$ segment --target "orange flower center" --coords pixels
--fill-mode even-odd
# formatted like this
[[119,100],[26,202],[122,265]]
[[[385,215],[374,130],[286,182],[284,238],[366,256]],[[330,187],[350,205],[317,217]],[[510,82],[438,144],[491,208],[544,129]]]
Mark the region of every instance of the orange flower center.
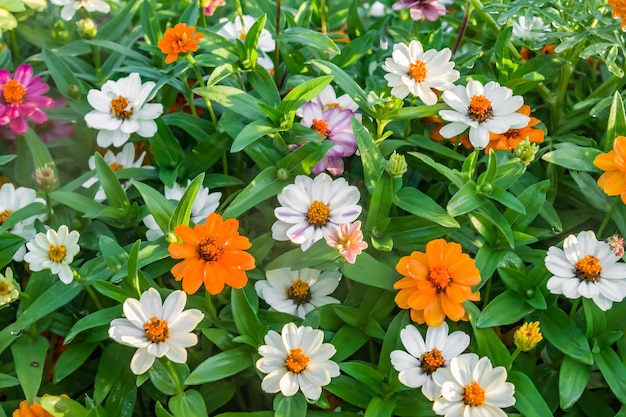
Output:
[[323,135],[328,136],[329,133],[328,124],[325,120],[313,119],[311,128],[314,130],[318,131],[319,133]]
[[225,251],[224,247],[215,240],[211,238],[207,238],[199,244],[198,249],[199,256],[206,262],[213,262],[219,260],[223,255]]
[[471,97],[470,102],[468,108],[468,114],[469,118],[480,123],[481,123],[489,119],[493,116],[493,110],[491,101],[482,95],[476,95]]
[[472,406],[478,406],[483,404],[485,400],[485,392],[482,388],[478,383],[474,381],[470,385],[465,386],[463,396],[464,404]]
[[311,294],[309,285],[305,282],[298,278],[286,291],[287,298],[293,300],[294,304],[299,305],[305,304],[309,302],[311,298]]
[[67,252],[66,245],[63,244],[59,245],[54,245],[50,244],[48,248],[50,260],[56,263],[61,263],[65,258]]
[[7,283],[1,282],[0,285],[0,296],[5,296],[9,294],[9,287]]
[[239,39],[243,41],[247,38],[246,37],[247,34],[243,32],[239,34]]
[[426,70],[426,66],[424,62],[420,60],[417,60],[409,64],[409,68],[408,73],[416,82],[421,82],[425,80],[427,75]]
[[5,102],[10,105],[13,104],[22,104],[24,98],[26,94],[26,90],[24,86],[16,80],[10,80],[3,86],[3,94]]
[[424,372],[428,375],[430,375],[436,371],[436,370],[444,365],[445,361],[440,350],[434,348],[430,351],[425,353],[420,357],[421,367]]
[[451,281],[447,268],[440,266],[438,266],[431,269],[429,275],[429,279],[433,284],[435,286],[438,293],[443,291],[447,287]]
[[291,348],[285,362],[285,366],[290,372],[299,374],[305,370],[310,360],[310,358],[303,353],[301,348]]
[[314,200],[309,207],[306,216],[309,223],[317,227],[321,227],[325,225],[329,221],[330,217],[330,209],[328,205],[316,200]]
[[121,164],[117,162],[112,162],[110,165],[111,169],[114,171],[120,170],[124,168],[124,165]]
[[12,213],[14,211],[10,210],[5,210],[1,212],[0,213],[0,225],[4,224],[4,223],[7,219]]
[[169,335],[169,330],[167,321],[158,319],[155,315],[148,320],[143,326],[147,337],[151,342],[156,343],[163,342],[168,339]]
[[111,100],[110,109],[110,113],[114,114],[118,118],[123,119],[123,120],[131,117],[133,113],[133,108],[128,109],[129,103],[128,99],[120,95],[115,99]]
[[592,255],[588,255],[576,262],[575,266],[576,270],[575,274],[581,281],[594,282],[600,279],[600,274],[602,270],[602,266],[600,264],[600,260],[596,257]]
[[514,138],[518,138],[520,135],[520,129],[509,129],[502,135],[509,139]]

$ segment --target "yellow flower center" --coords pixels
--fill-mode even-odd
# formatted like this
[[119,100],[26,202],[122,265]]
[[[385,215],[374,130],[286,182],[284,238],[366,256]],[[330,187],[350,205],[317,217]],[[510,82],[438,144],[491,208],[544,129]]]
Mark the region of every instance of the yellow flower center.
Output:
[[325,120],[313,119],[311,128],[316,131],[323,135],[328,136],[329,133],[328,124]]
[[311,294],[309,285],[305,282],[298,278],[286,291],[287,298],[293,300],[294,304],[299,305],[305,304],[309,302],[311,298]]
[[588,255],[576,262],[575,266],[576,270],[575,274],[581,281],[594,282],[600,279],[600,274],[602,270],[602,266],[600,264],[600,260],[596,257],[592,255]]
[[447,268],[440,266],[436,266],[438,267],[433,267],[430,271],[429,275],[429,279],[433,284],[435,286],[438,293],[443,291],[447,287],[451,281]]
[[478,383],[474,381],[470,384],[466,386],[464,390],[463,396],[464,404],[472,406],[478,406],[483,404],[485,400],[485,392],[482,388]]
[[49,256],[50,260],[56,263],[61,263],[65,258],[67,252],[66,245],[63,244],[59,245],[54,245],[50,244],[48,249],[49,253]]
[[9,286],[8,284],[4,282],[0,282],[0,296],[5,296],[9,294]]
[[493,116],[493,110],[491,101],[482,95],[476,95],[471,97],[470,102],[468,108],[468,114],[469,118],[480,123],[481,123],[489,119]]
[[5,210],[1,212],[0,213],[0,225],[4,224],[4,223],[7,219],[12,213],[14,211],[10,210]]
[[224,247],[215,240],[211,238],[207,238],[201,242],[198,247],[198,251],[200,258],[207,262],[214,262],[220,259],[223,255],[225,251]]
[[5,102],[10,105],[13,104],[22,104],[24,98],[26,94],[26,90],[24,86],[16,80],[10,80],[4,84],[3,90],[3,94]]
[[124,168],[124,165],[121,164],[117,162],[112,162],[110,165],[111,169],[114,171],[120,170]]
[[156,343],[163,342],[169,338],[169,330],[167,321],[158,319],[155,315],[148,320],[143,326],[147,337],[151,342]]
[[436,370],[444,365],[445,361],[440,350],[434,348],[430,351],[425,353],[420,357],[421,367],[424,372],[428,375],[430,375],[436,371]]
[[416,82],[421,82],[425,80],[427,75],[426,66],[424,62],[420,60],[417,60],[409,64],[409,68],[408,73]]
[[115,99],[111,100],[110,109],[110,113],[114,114],[117,118],[122,119],[126,119],[131,117],[133,113],[133,108],[128,109],[129,103],[128,99],[120,95]]
[[330,209],[329,205],[328,205],[316,200],[314,200],[309,207],[306,216],[309,223],[317,227],[321,227],[325,225],[329,221],[330,217]]
[[303,353],[301,348],[291,348],[285,362],[285,366],[290,372],[299,374],[305,370],[310,360],[310,358]]

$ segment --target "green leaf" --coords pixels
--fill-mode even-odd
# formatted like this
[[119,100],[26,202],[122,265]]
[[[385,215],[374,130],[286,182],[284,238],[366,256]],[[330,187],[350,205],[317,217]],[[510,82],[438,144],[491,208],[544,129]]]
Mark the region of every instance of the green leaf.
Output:
[[194,178],[194,179],[187,187],[183,195],[179,201],[170,220],[168,229],[171,231],[178,225],[189,225],[191,211],[197,195],[203,184],[205,173],[201,173]]
[[157,401],[156,405],[155,406],[155,412],[157,417],[175,417],[167,411],[160,402]]
[[114,343],[106,346],[100,356],[99,366],[94,379],[94,387],[93,398],[96,403],[102,404],[108,395],[114,387],[115,383],[120,379],[122,374],[129,366],[131,358],[134,353],[133,349]]
[[251,349],[247,346],[242,346],[237,348],[215,354],[197,366],[185,381],[185,385],[198,385],[209,382],[217,381],[221,379],[229,377],[238,373],[254,365],[251,360]]
[[482,206],[486,201],[484,196],[478,193],[476,183],[469,181],[463,187],[456,192],[448,202],[446,209],[450,216],[455,217],[472,211]]
[[[180,112],[167,115],[167,124],[165,121],[165,116],[156,120],[158,129],[155,135],[148,140],[154,155],[153,158],[159,168],[159,176],[165,185],[171,187],[175,182],[178,170],[185,160],[185,155],[180,143],[172,133],[168,124],[173,125],[177,125],[178,118],[186,118]],[[199,120],[195,118],[193,123],[198,124]]]
[[246,125],[235,138],[231,147],[230,152],[233,153],[239,152],[255,141],[265,136],[277,132],[283,128],[276,127],[272,121],[266,118],[262,118],[254,121]]
[[358,361],[342,362],[340,365],[341,370],[346,374],[365,384],[375,392],[382,395],[383,391],[384,377],[376,369],[373,364]]
[[589,380],[591,369],[591,365],[584,364],[568,356],[564,356],[559,373],[559,389],[560,405],[562,409],[566,410],[573,406],[581,396],[586,387]]
[[44,409],[54,417],[87,417],[88,411],[85,407],[76,401],[66,397],[48,395],[40,398],[37,401]]
[[71,345],[65,350],[61,354],[57,360],[54,369],[54,375],[53,382],[57,384],[82,366],[94,350],[98,347],[97,343],[76,343]]
[[181,394],[177,395],[170,398],[168,405],[170,409],[175,417],[205,417],[208,415],[202,395],[198,391],[192,390],[188,390]]
[[504,216],[513,230],[518,230],[523,231],[537,216],[546,200],[546,194],[549,187],[549,180],[545,180],[534,184],[527,188],[518,195],[517,198],[524,208],[525,214],[522,213],[524,212],[508,209],[504,212]]
[[354,118],[352,118],[352,126],[363,166],[365,181],[366,185],[370,191],[375,187],[378,180],[382,175],[386,168],[387,162],[377,146],[368,130],[359,122]]
[[29,129],[24,136],[24,138],[31,154],[35,168],[41,168],[46,165],[54,171],[56,178],[59,178],[58,172],[56,168],[56,165],[48,149],[33,129]]
[[502,85],[506,84],[518,66],[510,57],[509,47],[513,29],[511,25],[505,29],[501,31],[497,38],[494,50],[496,58],[496,65],[499,75],[499,80]]
[[144,38],[147,44],[153,45],[157,45],[158,40],[161,38],[161,31],[156,13],[152,2],[148,1],[142,1],[142,5],[140,13],[140,17],[141,27],[144,34]]
[[250,337],[256,344],[254,347],[262,344],[263,342],[266,331],[264,326],[259,319],[257,314],[253,309],[243,289],[232,289],[231,294],[231,300],[232,312],[237,329],[240,334]]
[[493,328],[480,328],[475,324],[480,312],[479,308],[471,302],[465,301],[464,305],[474,332],[474,336],[477,346],[477,353],[482,356],[488,356],[495,365],[504,365],[510,360],[510,354],[509,352],[495,332]]
[[558,349],[567,355],[585,364],[591,365],[593,360],[590,348],[588,342],[580,328],[576,326],[574,320],[570,318],[558,307],[553,306],[548,309],[540,313],[539,319],[541,326],[543,336]]
[[394,204],[410,213],[414,215],[431,221],[447,228],[459,228],[460,224],[430,197],[416,188],[405,187],[399,190],[394,197]]
[[111,207],[121,208],[122,209],[130,207],[130,203],[114,171],[99,153],[94,153],[95,159],[96,172],[107,199],[108,203]]
[[483,310],[478,317],[476,324],[479,328],[484,328],[512,324],[518,321],[528,314],[534,311],[534,308],[525,302],[525,298],[510,290],[506,290],[493,299]]
[[11,213],[6,219],[0,227],[0,234],[1,234],[7,231],[13,226],[22,221],[30,218],[34,216],[38,216],[47,213],[46,207],[43,203],[39,202],[33,202]]
[[317,96],[332,80],[334,76],[321,76],[302,83],[290,90],[278,107],[278,111],[285,115],[294,112],[303,105]]
[[415,152],[408,152],[408,154],[416,158],[427,165],[434,169],[442,175],[446,177],[450,182],[460,189],[464,186],[465,182],[464,182],[462,174],[456,172],[444,165],[434,161],[433,159],[426,155],[421,153]]
[[213,85],[215,86],[203,87],[194,89],[193,92],[201,96],[209,99],[218,103],[229,110],[249,120],[254,120],[265,117],[259,106],[260,101],[255,97],[242,90],[233,87],[220,85]]
[[373,190],[372,196],[370,200],[369,209],[364,228],[366,230],[371,230],[375,227],[381,232],[382,232],[388,221],[391,206],[394,194],[393,180],[389,174],[383,174],[378,180]]
[[62,95],[69,98],[70,86],[81,88],[81,82],[76,78],[75,74],[63,60],[60,56],[48,49],[44,48],[41,53],[46,66],[56,86],[56,90]]
[[317,31],[302,27],[290,27],[285,30],[277,37],[276,41],[283,43],[292,43],[310,47],[327,54],[339,54],[340,50],[337,46],[328,36]]
[[305,417],[307,413],[307,403],[304,396],[299,391],[296,395],[290,396],[285,396],[279,393],[274,400],[274,408],[275,412],[274,417]]
[[325,387],[325,389],[347,402],[360,408],[365,409],[368,405],[373,395],[368,386],[357,380],[345,375],[339,375],[338,377],[332,378],[330,384]]
[[542,156],[543,160],[568,169],[581,171],[600,172],[600,171],[593,163],[594,158],[602,152],[599,149],[584,147],[569,143],[562,143],[555,145],[556,150],[547,153]]
[[136,2],[130,2],[122,9],[110,19],[105,21],[98,27],[97,38],[100,39],[105,39],[115,41],[123,35],[128,32],[128,28],[142,2],[138,1]]
[[593,354],[593,358],[603,376],[612,392],[622,404],[626,404],[626,367],[620,358],[610,345],[603,343],[598,343],[594,345]]
[[341,362],[353,354],[361,348],[369,338],[362,330],[348,325],[344,325],[336,332],[332,340],[332,344],[338,349],[332,359],[336,362]]
[[354,281],[391,291],[393,291],[393,285],[399,275],[394,269],[378,260],[366,252],[362,252],[356,259],[355,264],[345,263],[341,265],[341,270],[344,275]]
[[19,385],[19,380],[16,378],[10,375],[4,374],[0,374],[0,389],[3,389],[13,387]]
[[277,106],[281,102],[280,94],[273,80],[269,74],[264,68],[257,66],[254,70],[247,73],[247,78],[253,88],[265,102],[267,104],[273,107]]
[[128,253],[118,244],[116,240],[108,236],[102,235],[99,240],[99,247],[105,261],[113,273],[118,272],[128,260]]
[[384,339],[378,361],[378,369],[381,374],[385,375],[389,375],[392,368],[390,360],[390,353],[397,348],[400,331],[409,323],[409,314],[408,310],[404,310],[395,315],[388,327]]
[[611,106],[607,125],[606,136],[606,140],[604,143],[604,151],[607,152],[612,151],[615,138],[619,136],[626,136],[626,115],[622,98],[620,92],[616,91],[614,94]]
[[120,318],[122,314],[121,305],[115,305],[117,306],[110,307],[100,310],[95,311],[77,321],[70,329],[65,337],[64,343],[68,344],[79,334],[86,330],[87,330],[102,326],[109,325],[111,321],[117,318]]
[[328,140],[324,140],[320,142],[308,142],[297,148],[295,151],[291,152],[281,160],[277,162],[276,167],[279,169],[284,169],[288,171],[290,175],[309,175],[312,170],[330,149],[334,146],[334,142]]
[[48,340],[42,336],[37,336],[31,339],[28,335],[24,335],[11,345],[11,351],[14,361],[15,371],[25,396],[28,402],[32,403],[39,390],[42,380],[47,353],[49,346]]
[[514,396],[516,400],[514,407],[526,417],[551,417],[554,415],[533,383],[527,375],[518,371],[510,371],[508,378],[509,382],[513,383],[515,387],[515,391]]
[[394,397],[384,399],[379,397],[373,397],[369,403],[365,411],[364,417],[392,417],[396,401]]
[[231,203],[224,212],[223,218],[235,218],[239,216],[260,203],[277,194],[283,190],[285,186],[289,185],[289,181],[277,179],[277,167],[268,167],[259,174],[248,185]]
[[342,90],[346,93],[359,105],[362,110],[368,110],[367,94],[355,81],[353,77],[349,75],[336,65],[330,62],[317,59],[315,59],[309,62],[315,67],[316,67],[326,74],[332,75],[336,84],[341,86]]
[[162,194],[151,187],[136,180],[133,185],[140,193],[148,210],[153,216],[160,229],[166,234],[170,232],[170,223],[175,208],[173,203]]

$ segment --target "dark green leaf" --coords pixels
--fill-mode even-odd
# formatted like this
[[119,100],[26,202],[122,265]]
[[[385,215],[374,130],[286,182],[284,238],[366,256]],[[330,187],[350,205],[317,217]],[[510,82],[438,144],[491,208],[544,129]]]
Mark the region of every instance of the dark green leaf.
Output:
[[559,395],[561,408],[565,410],[573,406],[579,399],[586,387],[590,377],[591,365],[584,364],[566,355],[563,359],[559,373]]
[[42,380],[49,343],[45,337],[39,336],[32,338],[25,334],[11,345],[11,351],[14,361],[15,371],[25,396],[28,402],[32,403],[39,390]]
[[430,197],[416,188],[405,187],[399,190],[394,197],[394,204],[414,215],[431,221],[448,228],[459,228],[460,224]]
[[212,356],[197,366],[185,381],[185,385],[198,385],[209,382],[217,381],[221,379],[229,377],[238,373],[252,366],[251,355],[251,349],[247,346],[243,346],[219,353]]
[[545,311],[540,313],[539,319],[542,331],[544,337],[558,349],[567,355],[585,364],[591,365],[593,360],[588,342],[580,328],[577,327],[573,319],[569,318],[560,308],[553,306]]
[[508,378],[509,382],[513,383],[515,387],[515,394],[514,394],[516,401],[514,407],[526,417],[551,417],[554,415],[533,383],[527,375],[518,371],[511,371]]

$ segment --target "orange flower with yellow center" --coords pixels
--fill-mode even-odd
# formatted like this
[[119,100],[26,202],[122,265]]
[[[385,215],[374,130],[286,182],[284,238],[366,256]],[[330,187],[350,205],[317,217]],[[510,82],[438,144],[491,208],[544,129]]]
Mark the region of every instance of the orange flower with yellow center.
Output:
[[161,51],[163,53],[167,55],[165,62],[167,64],[172,63],[182,54],[187,54],[190,50],[194,52],[198,50],[198,41],[203,38],[203,33],[195,33],[195,27],[189,26],[183,23],[179,23],[172,28],[170,28],[165,31],[163,39],[160,39],[157,44]]
[[457,243],[447,242],[442,238],[428,242],[425,253],[416,251],[409,256],[402,257],[396,266],[396,270],[404,276],[394,284],[394,288],[400,290],[395,299],[396,304],[402,309],[410,309],[411,319],[420,324],[425,322],[429,326],[438,326],[443,323],[446,317],[454,321],[468,319],[463,303],[465,300],[478,301],[481,293],[472,291],[472,286],[478,284],[481,279],[479,270],[475,266],[475,261],[466,254],[462,253],[461,245]]
[[172,267],[171,272],[177,281],[182,280],[182,289],[189,294],[193,294],[199,289],[203,282],[208,292],[214,295],[221,292],[225,284],[235,288],[243,288],[247,282],[247,276],[245,271],[255,269],[255,258],[244,250],[251,248],[251,244],[246,236],[239,236],[238,229],[239,222],[235,219],[223,220],[219,214],[211,213],[208,217],[204,225],[196,225],[193,229],[185,225],[180,225],[174,228],[174,232],[184,243],[171,243],[168,248],[171,257],[175,259],[185,259]]
[[613,148],[610,152],[598,155],[594,160],[594,165],[605,172],[598,180],[598,185],[607,195],[612,196],[620,195],[622,200],[626,205],[626,137],[622,136],[618,136],[613,143]]
[[[544,143],[545,132],[540,129],[532,128],[541,122],[538,118],[530,117],[530,120],[527,126],[519,129],[514,129],[512,128],[501,134],[490,133],[490,141],[485,148],[485,153],[488,153],[490,149],[511,151],[528,136],[530,143]],[[517,112],[525,115],[530,116],[530,107],[527,105],[523,105]]]

